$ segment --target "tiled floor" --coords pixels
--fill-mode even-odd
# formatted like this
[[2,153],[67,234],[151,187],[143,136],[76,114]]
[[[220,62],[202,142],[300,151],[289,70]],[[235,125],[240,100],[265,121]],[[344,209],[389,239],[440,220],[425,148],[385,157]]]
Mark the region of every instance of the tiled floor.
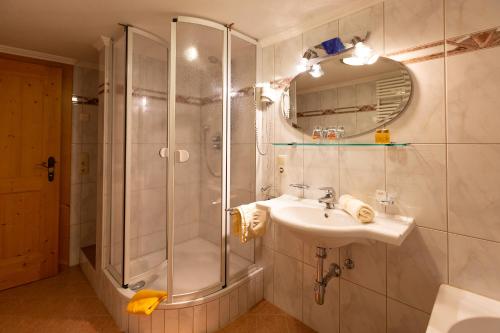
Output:
[[92,288],[78,267],[67,270],[55,277],[43,280],[8,290],[0,291],[0,333],[7,333],[56,333],[65,332],[78,333],[82,332],[86,333],[103,332],[110,333],[119,332],[112,318],[97,297]]
[[296,319],[288,315],[278,308],[267,301],[262,301],[245,314],[218,332],[221,333],[252,333],[256,332],[261,333],[303,333],[316,332]]

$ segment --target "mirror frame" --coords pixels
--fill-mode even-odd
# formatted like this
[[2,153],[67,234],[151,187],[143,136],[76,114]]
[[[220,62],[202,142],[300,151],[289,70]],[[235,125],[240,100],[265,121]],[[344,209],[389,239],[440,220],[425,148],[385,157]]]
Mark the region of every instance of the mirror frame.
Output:
[[[407,103],[403,107],[399,107],[397,115],[388,121],[376,126],[369,130],[354,134],[342,137],[342,139],[350,139],[371,133],[392,123],[400,117],[408,108],[413,99],[414,89],[413,75],[407,66],[403,63],[388,57],[379,56],[379,59],[388,59],[398,64],[400,68],[405,70],[408,74],[410,86],[410,92]],[[297,73],[288,83],[281,94],[280,113],[281,115],[288,124],[293,128],[300,131],[300,128],[295,124],[290,121],[290,117],[285,116],[285,100],[288,96],[288,100],[287,104],[290,106],[289,93],[291,82],[302,75],[307,75],[308,71]],[[334,61],[336,57],[341,62],[344,57],[348,56],[352,49],[350,49],[343,52],[323,57],[311,59],[309,62],[308,66],[312,66],[314,64],[320,64],[326,61]],[[301,130],[302,135],[306,133]],[[361,65],[364,66],[371,66],[369,65]],[[346,64],[345,64],[347,66],[351,66]]]

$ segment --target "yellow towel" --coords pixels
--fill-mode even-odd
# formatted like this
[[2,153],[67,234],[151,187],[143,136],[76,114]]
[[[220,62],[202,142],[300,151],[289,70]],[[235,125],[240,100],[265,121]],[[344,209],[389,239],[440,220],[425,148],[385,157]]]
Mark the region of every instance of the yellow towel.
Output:
[[128,303],[127,308],[128,313],[135,314],[139,314],[150,315],[161,302],[167,297],[167,293],[162,291],[150,290],[145,289],[138,291]]
[[258,209],[255,203],[252,203],[247,205],[242,205],[236,208],[236,211],[233,212],[231,216],[232,226],[231,230],[233,234],[239,237],[241,243],[245,243],[249,240],[254,238],[263,236],[266,230],[267,218],[267,211],[260,209]]
[[339,199],[339,204],[340,208],[344,210],[354,217],[357,220],[362,223],[367,223],[372,222],[375,215],[375,213],[372,207],[360,200],[355,198],[350,195],[342,195]]

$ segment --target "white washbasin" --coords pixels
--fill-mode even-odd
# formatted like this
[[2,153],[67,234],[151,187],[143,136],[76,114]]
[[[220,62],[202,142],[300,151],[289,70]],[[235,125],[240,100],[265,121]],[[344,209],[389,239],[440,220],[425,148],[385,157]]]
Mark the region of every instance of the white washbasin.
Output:
[[354,242],[365,243],[372,241],[379,241],[395,245],[400,245],[414,227],[414,218],[395,216],[377,213],[373,222],[365,224],[359,222],[341,209],[327,209],[324,205],[310,199],[303,199],[288,195],[283,196],[267,201],[258,202],[259,207],[267,209],[273,221],[286,227],[308,240],[314,242],[316,246],[331,247],[340,247]]
[[426,333],[468,333],[472,332],[483,333],[496,333],[500,332],[500,302],[492,299],[447,285],[441,285],[432,311],[431,316]]

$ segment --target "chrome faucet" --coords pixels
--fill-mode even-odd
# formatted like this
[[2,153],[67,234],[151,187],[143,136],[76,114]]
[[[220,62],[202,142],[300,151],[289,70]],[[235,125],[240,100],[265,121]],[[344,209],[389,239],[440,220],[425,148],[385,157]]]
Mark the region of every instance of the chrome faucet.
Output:
[[322,187],[318,189],[326,191],[326,195],[318,199],[318,202],[326,204],[326,208],[329,209],[334,209],[334,205],[336,200],[336,195],[335,191],[333,187]]

